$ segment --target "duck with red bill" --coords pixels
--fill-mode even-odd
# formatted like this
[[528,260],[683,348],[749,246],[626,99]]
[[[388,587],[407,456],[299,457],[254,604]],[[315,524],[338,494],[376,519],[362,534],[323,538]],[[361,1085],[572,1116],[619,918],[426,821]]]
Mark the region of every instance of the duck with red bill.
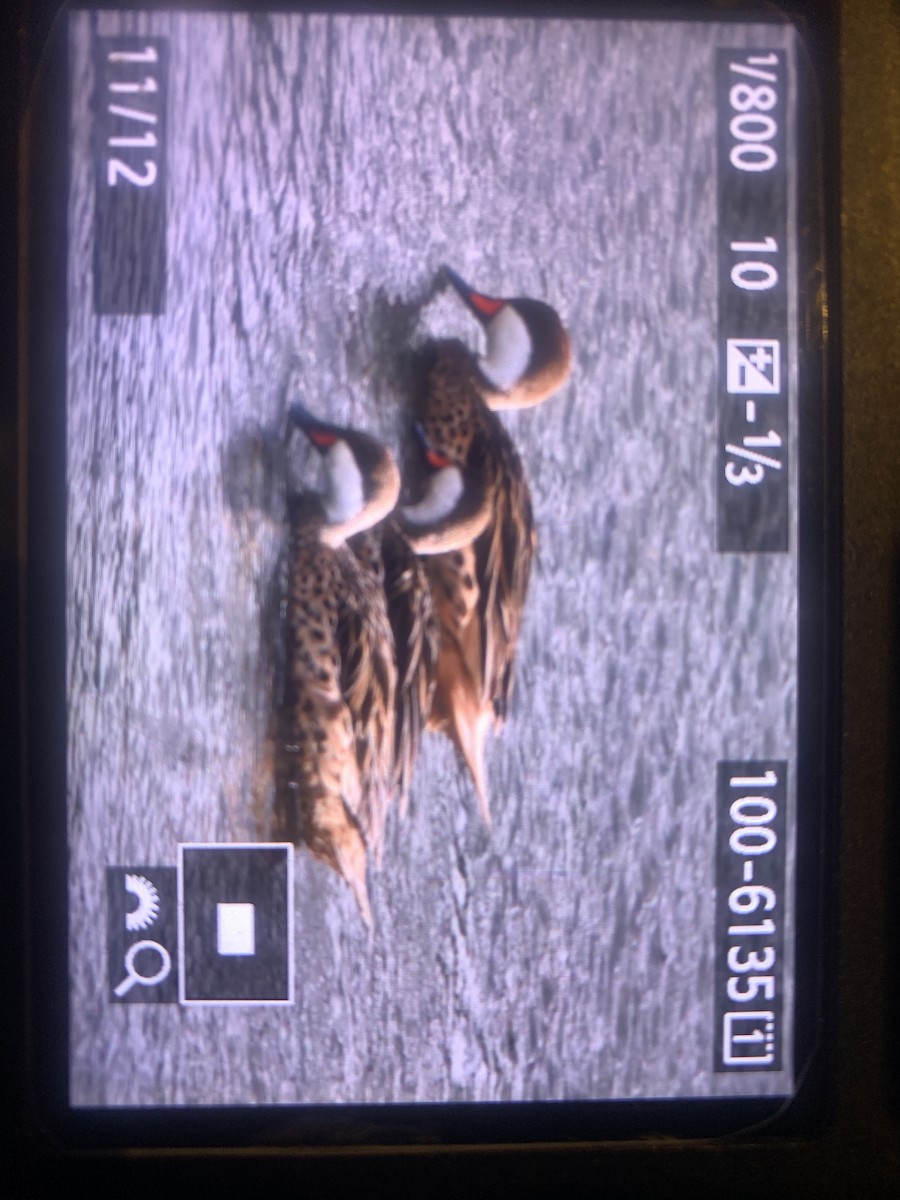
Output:
[[372,924],[366,878],[368,854],[379,860],[387,814],[396,789],[394,761],[397,673],[394,643],[383,587],[362,567],[346,541],[380,523],[394,507],[400,491],[400,474],[388,448],[367,433],[321,422],[299,403],[289,411],[289,432],[299,426],[321,455],[323,486],[304,503],[289,504],[289,529],[283,602],[285,671],[280,693],[276,695],[276,798],[285,833],[339,873],[350,885],[365,924]]

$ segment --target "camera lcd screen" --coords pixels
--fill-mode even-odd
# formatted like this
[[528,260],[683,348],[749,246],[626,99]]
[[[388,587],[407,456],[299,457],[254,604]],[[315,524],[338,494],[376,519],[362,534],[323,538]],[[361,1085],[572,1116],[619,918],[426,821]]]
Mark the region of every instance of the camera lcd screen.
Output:
[[797,854],[805,836],[799,792],[800,498],[804,483],[798,220],[799,37],[791,23],[532,17],[102,11],[67,15],[66,637],[69,968],[68,1090],[73,1109],[442,1105],[791,1097],[796,1087]]

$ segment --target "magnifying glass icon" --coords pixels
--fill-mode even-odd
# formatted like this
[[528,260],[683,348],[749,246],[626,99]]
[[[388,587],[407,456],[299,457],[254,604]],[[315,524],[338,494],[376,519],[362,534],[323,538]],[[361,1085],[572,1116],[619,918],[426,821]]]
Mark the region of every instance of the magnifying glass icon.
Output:
[[[142,940],[130,945],[124,956],[125,977],[114,989],[114,994],[118,997],[122,997],[136,984],[148,987],[154,986],[164,981],[171,972],[172,964],[169,952],[158,942],[151,940]],[[144,974],[138,971],[135,966],[136,957],[143,950],[152,950],[158,954],[160,962],[158,970],[151,974]]]

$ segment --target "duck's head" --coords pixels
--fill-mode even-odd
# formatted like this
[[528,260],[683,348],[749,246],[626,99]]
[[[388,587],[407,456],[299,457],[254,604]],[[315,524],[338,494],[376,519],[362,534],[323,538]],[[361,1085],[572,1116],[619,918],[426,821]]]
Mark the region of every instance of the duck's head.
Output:
[[484,473],[450,457],[431,443],[422,425],[418,422],[415,427],[426,466],[426,484],[423,498],[415,504],[401,507],[397,511],[398,523],[416,553],[426,555],[448,552],[469,544],[487,527],[492,511],[491,497]]
[[318,500],[323,520],[320,540],[331,546],[337,546],[354,534],[371,527],[388,515],[396,505],[400,489],[400,474],[393,456],[388,448],[371,436],[360,431],[323,422],[298,403],[290,409],[288,431],[300,428],[320,455],[323,463],[324,485]]
[[542,301],[526,297],[498,298],[477,291],[449,267],[443,266],[444,276],[484,328],[487,341],[487,353],[477,359],[479,388],[487,405],[494,410],[536,406],[557,391],[568,379],[571,368],[571,345],[569,336],[557,311]]

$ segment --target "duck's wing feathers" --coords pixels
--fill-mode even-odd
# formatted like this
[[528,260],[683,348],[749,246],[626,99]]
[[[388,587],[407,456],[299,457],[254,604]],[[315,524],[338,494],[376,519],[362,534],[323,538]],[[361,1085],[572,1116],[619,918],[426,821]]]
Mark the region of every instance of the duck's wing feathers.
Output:
[[394,747],[394,771],[402,813],[406,811],[413,770],[423,730],[428,719],[435,685],[440,636],[440,629],[430,586],[423,565],[395,524],[389,521],[383,528],[382,557],[386,601],[395,644],[397,673],[396,713]]
[[483,657],[484,699],[492,704],[497,721],[502,722],[506,715],[512,688],[517,644],[537,541],[530,491],[522,463],[509,436],[497,418],[490,414],[492,428],[490,437],[494,467],[494,509],[491,523],[475,543],[478,577],[480,584],[479,608],[484,631]]
[[442,731],[450,737],[465,760],[475,786],[481,813],[486,824],[490,824],[489,804],[484,766],[484,744],[493,709],[485,700],[483,620],[480,615],[482,596],[476,568],[476,547],[471,545],[452,552],[430,557],[425,562],[440,628],[439,652],[436,673],[436,684],[428,727]]
[[383,589],[375,578],[362,569],[348,549],[342,557],[344,584],[336,633],[336,644],[341,665],[341,691],[352,720],[361,785],[360,805],[357,815],[368,846],[380,863],[385,823],[394,791],[393,766],[396,690],[396,672],[394,642]]

